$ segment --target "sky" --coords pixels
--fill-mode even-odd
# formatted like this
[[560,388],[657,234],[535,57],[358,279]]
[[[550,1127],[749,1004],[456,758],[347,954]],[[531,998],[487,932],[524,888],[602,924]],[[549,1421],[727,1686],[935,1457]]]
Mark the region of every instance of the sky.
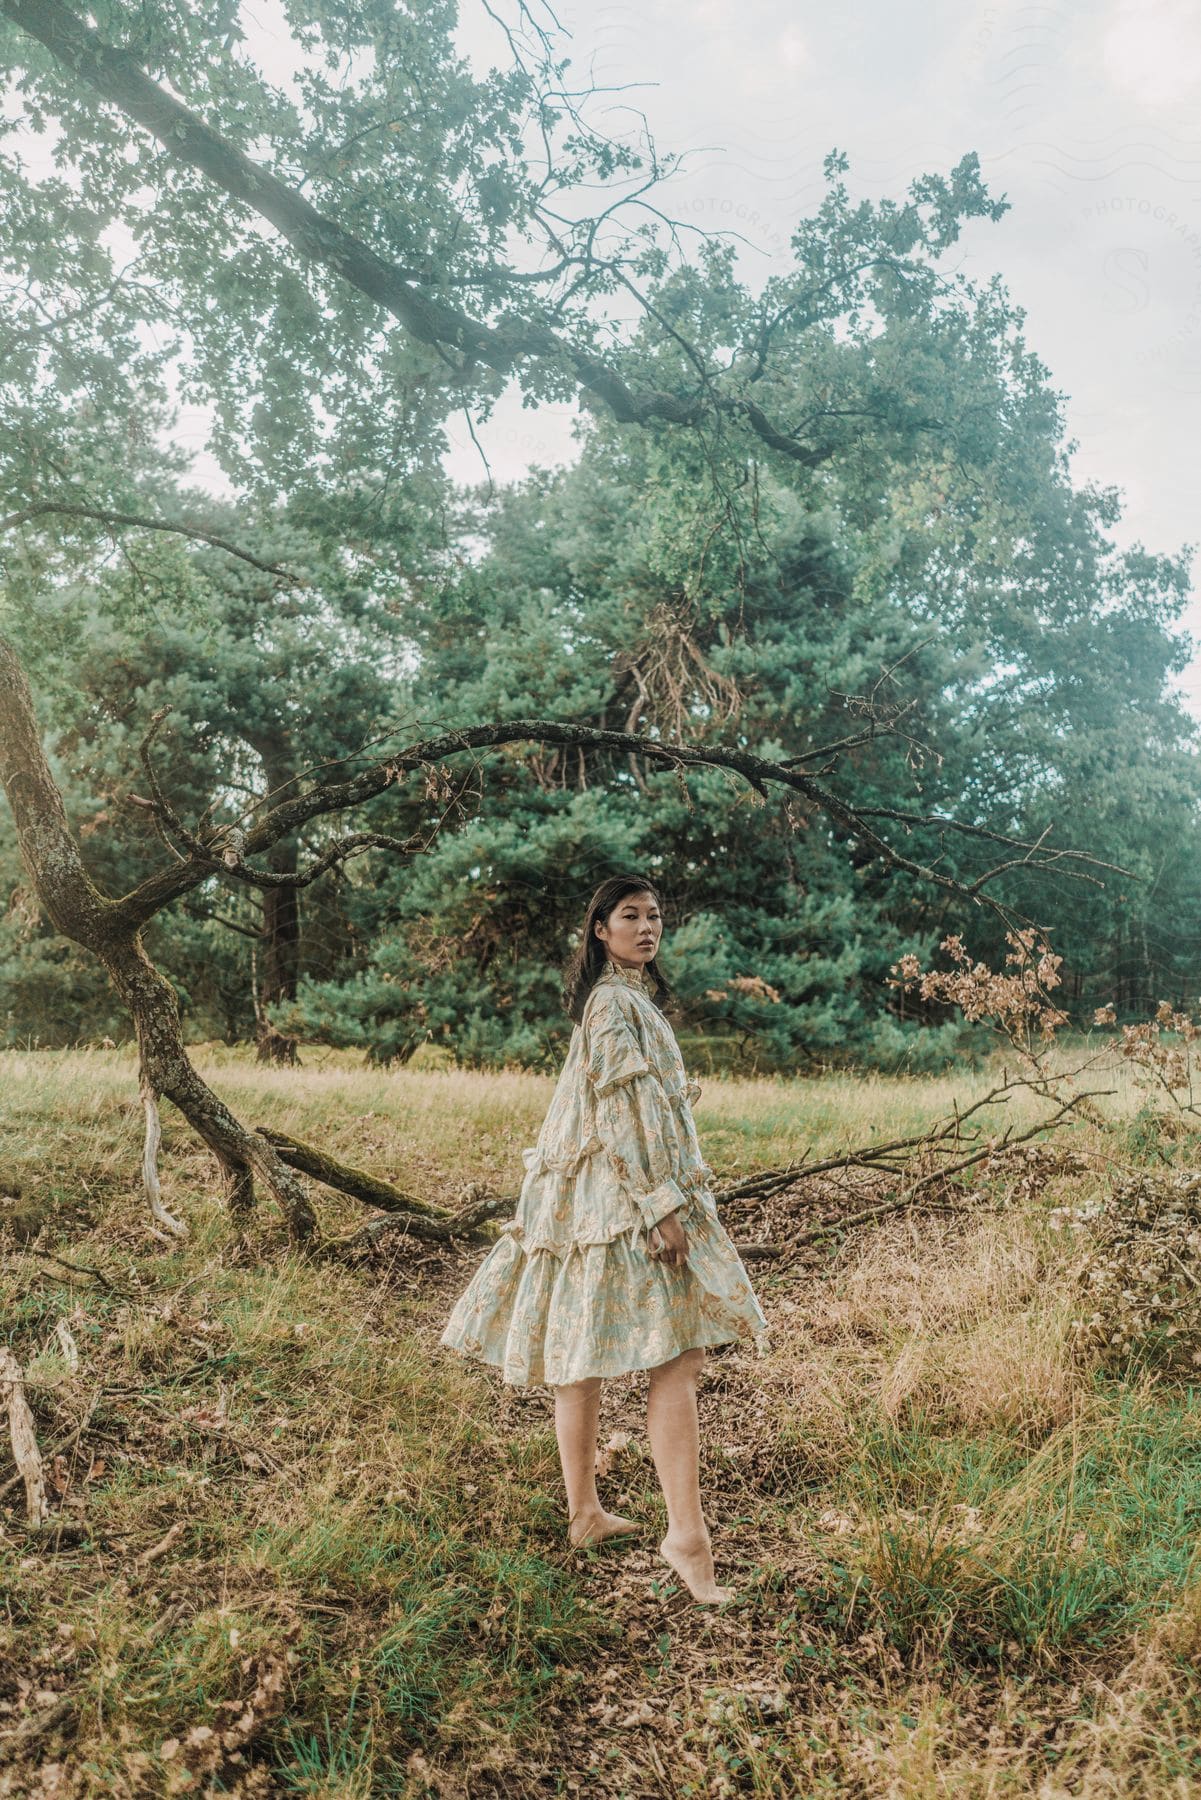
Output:
[[[969,150],[977,151],[989,190],[1011,203],[1000,223],[973,222],[955,250],[953,264],[982,280],[996,272],[1026,314],[1026,338],[1065,397],[1076,479],[1120,489],[1125,506],[1116,541],[1168,553],[1201,540],[1198,438],[1201,409],[1201,0],[1089,0],[1089,4],[846,0],[836,8],[806,0],[574,0],[556,8],[577,74],[623,91],[607,98],[614,130],[632,129],[634,107],[645,113],[660,149],[687,153],[685,169],[658,193],[661,206],[679,219],[742,233],[741,272],[750,281],[787,268],[794,223],[821,203],[823,157],[835,147],[849,155],[852,193],[900,198],[915,176],[949,169]],[[574,456],[571,407],[524,410],[513,398],[478,432],[498,481]],[[458,43],[474,62],[501,62],[504,47],[482,4],[462,0]],[[478,453],[452,420],[451,470],[466,481],[482,478]],[[1201,557],[1185,626],[1201,644]],[[1200,654],[1181,685],[1201,718]]]

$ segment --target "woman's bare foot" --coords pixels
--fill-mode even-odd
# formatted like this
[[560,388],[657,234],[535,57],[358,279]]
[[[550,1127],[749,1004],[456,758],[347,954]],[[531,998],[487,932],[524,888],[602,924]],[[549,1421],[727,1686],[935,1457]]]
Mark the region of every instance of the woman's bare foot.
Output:
[[600,1509],[593,1513],[578,1515],[569,1522],[569,1539],[572,1547],[582,1547],[612,1538],[632,1535],[643,1529],[640,1522]]
[[658,1552],[680,1577],[696,1601],[706,1604],[721,1604],[733,1598],[736,1590],[732,1587],[719,1586],[715,1579],[710,1540],[707,1534],[690,1538],[673,1539],[669,1534],[660,1544]]

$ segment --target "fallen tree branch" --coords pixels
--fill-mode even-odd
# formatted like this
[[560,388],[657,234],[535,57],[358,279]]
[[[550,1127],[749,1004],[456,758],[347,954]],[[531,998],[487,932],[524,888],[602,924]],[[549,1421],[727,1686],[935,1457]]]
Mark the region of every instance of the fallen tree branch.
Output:
[[1013,1136],[1007,1131],[1000,1139],[977,1149],[948,1168],[931,1171],[887,1201],[847,1218],[834,1220],[791,1238],[790,1245],[800,1246],[880,1219],[920,1203],[921,1192],[935,1183],[944,1183],[953,1176],[982,1161],[1030,1140],[1044,1131],[1053,1130],[1082,1103],[1096,1096],[1112,1093],[1116,1090],[1093,1090],[1070,1098],[1050,1118],[1041,1120],[1024,1132]]
[[800,1162],[787,1164],[784,1168],[766,1170],[744,1179],[715,1187],[713,1191],[719,1205],[768,1198],[793,1182],[800,1179],[807,1171],[804,1157]]
[[456,1215],[446,1223],[436,1225],[415,1215],[393,1213],[371,1219],[363,1226],[339,1238],[326,1240],[322,1247],[322,1254],[340,1255],[344,1252],[377,1247],[389,1238],[411,1238],[426,1243],[432,1242],[445,1244],[455,1241],[487,1242],[477,1226],[485,1219],[515,1206],[512,1197],[497,1197],[481,1205],[474,1206],[462,1215]]
[[340,1162],[312,1146],[260,1125],[256,1132],[268,1141],[284,1163],[309,1177],[374,1207],[387,1215],[324,1245],[323,1250],[334,1253],[374,1245],[393,1233],[409,1236],[424,1242],[447,1243],[465,1238],[479,1239],[478,1226],[499,1214],[515,1211],[517,1196],[482,1195],[451,1215],[401,1190],[369,1172]]
[[416,1215],[422,1219],[445,1223],[450,1216],[426,1202],[401,1190],[370,1172],[340,1162],[314,1146],[259,1125],[255,1131],[271,1145],[284,1163],[327,1186],[386,1212]]
[[[915,1149],[932,1154],[955,1154],[966,1123],[987,1106],[1007,1104],[1009,1095],[1018,1091],[1033,1091],[1047,1098],[1046,1077],[1020,1076],[1003,1080],[964,1109],[956,1107],[952,1114],[926,1131],[909,1137],[861,1146],[812,1164],[806,1160],[757,1173],[745,1179],[713,1190],[720,1205],[771,1198],[788,1187],[820,1175],[855,1167],[903,1176],[908,1165],[884,1160]],[[1077,1095],[1069,1104],[1073,1108],[1097,1094],[1104,1095],[1114,1090],[1095,1090]],[[934,1173],[945,1178],[978,1158],[973,1157]],[[1092,1065],[1094,1057],[1056,1079],[1070,1080]],[[1052,1129],[1059,1120],[1060,1112],[1032,1130]],[[1020,1143],[1028,1136],[1010,1138],[1007,1132],[1001,1142]],[[992,1154],[996,1147],[991,1142],[979,1155]],[[978,1142],[978,1127],[968,1142]]]
[[0,1403],[7,1409],[13,1457],[25,1486],[27,1517],[30,1526],[39,1527],[46,1522],[49,1513],[42,1462],[35,1435],[32,1416],[26,1399],[22,1371],[8,1346],[0,1346]]
[[452,1235],[461,1236],[473,1231],[480,1224],[503,1213],[515,1213],[520,1196],[499,1196],[486,1194],[462,1208],[452,1219]]
[[[83,1435],[88,1428],[104,1391],[102,1387],[97,1387],[80,1422],[67,1436],[51,1446],[47,1458],[52,1465],[59,1456],[65,1456],[76,1448]],[[21,1482],[22,1477],[19,1473],[0,1486],[0,1501]]]
[[178,1519],[171,1525],[166,1533],[155,1543],[137,1556],[134,1560],[134,1567],[141,1569],[165,1555],[173,1548],[186,1529],[186,1520]]

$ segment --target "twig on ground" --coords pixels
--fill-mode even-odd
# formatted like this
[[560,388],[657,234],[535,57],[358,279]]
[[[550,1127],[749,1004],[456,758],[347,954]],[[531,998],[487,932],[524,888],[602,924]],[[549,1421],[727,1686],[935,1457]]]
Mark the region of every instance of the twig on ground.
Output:
[[144,1568],[168,1553],[178,1541],[186,1528],[186,1522],[181,1519],[174,1522],[164,1536],[134,1559],[136,1568]]
[[8,1346],[0,1346],[0,1402],[8,1412],[11,1445],[16,1466],[25,1486],[28,1523],[35,1528],[43,1525],[49,1515],[42,1459],[37,1445],[32,1416],[26,1399],[22,1371]]
[[[97,1387],[79,1424],[63,1439],[52,1445],[48,1451],[47,1460],[53,1463],[56,1458],[67,1455],[75,1449],[90,1423],[103,1392],[103,1388]],[[22,1477],[19,1473],[0,1486],[0,1500],[20,1483]]]
[[97,1280],[106,1288],[121,1298],[128,1299],[132,1298],[128,1291],[115,1282],[100,1269],[90,1265],[72,1262],[56,1253],[45,1250],[22,1247],[16,1253],[35,1257],[52,1262],[74,1273],[87,1275]]

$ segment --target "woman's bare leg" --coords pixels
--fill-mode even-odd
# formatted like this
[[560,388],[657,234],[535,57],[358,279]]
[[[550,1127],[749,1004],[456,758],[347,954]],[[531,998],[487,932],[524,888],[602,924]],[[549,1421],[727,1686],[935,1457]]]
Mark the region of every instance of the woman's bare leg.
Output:
[[699,1484],[699,1438],[696,1397],[697,1380],[705,1357],[703,1347],[682,1352],[676,1358],[651,1370],[647,1414],[648,1435],[668,1514],[668,1532],[660,1546],[660,1554],[683,1580],[696,1601],[715,1603],[731,1599],[735,1589],[716,1584],[709,1534],[703,1514]]
[[641,1529],[638,1522],[606,1511],[600,1504],[596,1484],[596,1460],[601,1381],[598,1377],[554,1389],[556,1432],[566,1491],[570,1542],[577,1547],[612,1537],[628,1535]]

